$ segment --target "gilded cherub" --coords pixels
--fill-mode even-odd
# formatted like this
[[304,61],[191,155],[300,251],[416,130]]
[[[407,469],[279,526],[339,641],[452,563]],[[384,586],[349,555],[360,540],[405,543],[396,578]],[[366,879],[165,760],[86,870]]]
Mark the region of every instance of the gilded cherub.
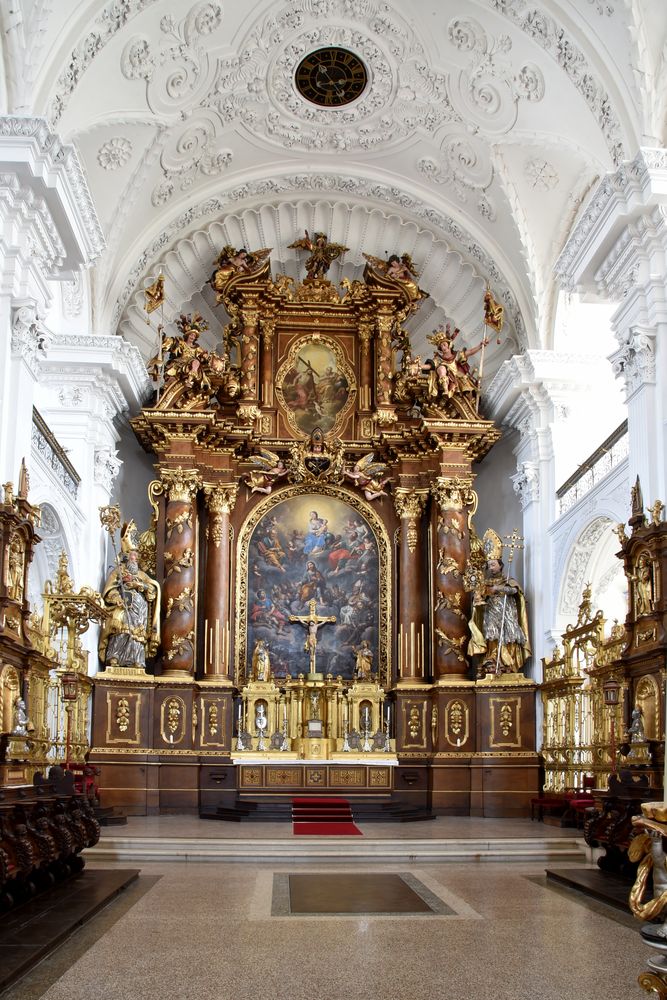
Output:
[[384,462],[374,461],[374,453],[369,453],[357,461],[352,469],[345,469],[343,474],[361,488],[367,500],[371,501],[387,494],[383,487],[391,481],[391,477],[385,475],[389,467]]
[[271,252],[271,247],[253,251],[249,251],[244,247],[237,249],[230,245],[225,245],[215,263],[215,269],[208,282],[217,294],[218,303],[222,302],[222,291],[231,277],[236,274],[250,274],[259,269]]
[[312,239],[305,229],[305,237],[295,241],[289,248],[298,249],[304,249],[310,251],[311,256],[304,262],[308,279],[323,278],[333,262],[350,249],[340,244],[329,242],[327,236],[321,232],[314,232]]
[[259,492],[270,494],[276,481],[286,475],[288,471],[282,459],[275,453],[267,449],[263,449],[251,456],[251,460],[257,469],[251,470],[245,481],[252,493]]

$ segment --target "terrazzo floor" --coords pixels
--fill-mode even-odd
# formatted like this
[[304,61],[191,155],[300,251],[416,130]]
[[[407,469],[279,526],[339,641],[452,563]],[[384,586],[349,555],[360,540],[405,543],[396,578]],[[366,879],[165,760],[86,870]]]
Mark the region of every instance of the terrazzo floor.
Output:
[[[294,914],[276,904],[276,889],[291,871],[290,865],[154,862],[143,864],[139,880],[20,983],[4,994],[3,1000],[256,1000],[403,1000],[525,1000],[631,1000],[645,995],[636,983],[647,956],[634,921],[621,912],[546,883],[543,864],[457,863],[409,864],[355,866],[349,873],[394,873],[406,875],[443,904],[415,914]],[[125,832],[148,836],[224,836],[228,824],[208,823],[186,817],[158,817],[131,821]],[[410,836],[448,836],[464,836],[469,820],[442,818],[429,824],[388,824],[389,829],[372,826],[373,835]],[[542,824],[508,820],[472,821],[475,836],[493,836],[543,836],[557,831]],[[276,836],[263,824],[231,824],[234,836]],[[328,873],[326,865],[299,865],[298,872]],[[133,867],[89,860],[88,868]]]

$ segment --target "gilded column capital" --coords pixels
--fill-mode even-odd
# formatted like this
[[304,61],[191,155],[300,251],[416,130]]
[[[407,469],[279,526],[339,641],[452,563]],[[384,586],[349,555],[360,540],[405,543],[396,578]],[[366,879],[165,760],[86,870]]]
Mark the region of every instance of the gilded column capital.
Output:
[[184,469],[180,466],[174,469],[161,469],[161,476],[162,482],[169,501],[179,501],[188,503],[192,502],[196,493],[201,486],[201,481],[198,471],[194,469]]
[[238,493],[238,485],[234,483],[229,484],[204,484],[204,490],[208,509],[211,514],[219,515],[224,513],[229,514],[234,508]]
[[472,488],[472,479],[459,477],[445,478],[440,476],[431,487],[431,493],[442,511],[447,510],[460,510],[466,507],[472,507],[473,514],[477,508],[478,498],[476,493]]
[[428,491],[424,490],[416,490],[402,487],[398,487],[394,493],[394,503],[396,511],[400,518],[416,519],[422,516],[428,496]]
[[418,531],[417,524],[424,510],[428,496],[428,491],[421,491],[399,487],[394,494],[394,500],[395,508],[402,522],[401,530],[406,532],[406,540],[410,553],[414,553],[418,540]]
[[223,521],[223,516],[229,516],[235,505],[238,493],[238,484],[216,484],[204,486],[206,501],[210,516],[210,536],[216,548],[220,547],[225,534],[228,530]]

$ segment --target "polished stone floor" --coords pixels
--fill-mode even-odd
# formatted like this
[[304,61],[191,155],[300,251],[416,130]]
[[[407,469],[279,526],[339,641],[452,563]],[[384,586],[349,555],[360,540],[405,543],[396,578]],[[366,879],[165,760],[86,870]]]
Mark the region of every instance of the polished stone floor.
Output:
[[[425,911],[410,913],[296,913],[276,905],[276,888],[289,883],[290,865],[154,862],[143,864],[141,878],[2,999],[7,1000],[256,1000],[266,997],[275,1000],[433,1000],[434,996],[455,1000],[564,1000],[626,1000],[644,995],[636,983],[647,953],[630,916],[546,883],[543,865],[496,862],[411,864],[407,858],[401,865],[357,865],[344,874],[348,885],[360,874],[397,874],[431,903]],[[191,835],[198,821],[179,817],[142,821],[152,834],[165,823],[180,836]],[[299,864],[298,875],[342,876],[344,868]],[[234,835],[262,836],[257,826],[244,825]],[[507,836],[511,821],[499,822],[499,836]],[[463,836],[467,821],[457,820],[456,835]],[[89,868],[110,868],[108,863],[90,861]],[[439,822],[420,824],[426,835]],[[522,833],[530,835],[530,824],[521,825]]]

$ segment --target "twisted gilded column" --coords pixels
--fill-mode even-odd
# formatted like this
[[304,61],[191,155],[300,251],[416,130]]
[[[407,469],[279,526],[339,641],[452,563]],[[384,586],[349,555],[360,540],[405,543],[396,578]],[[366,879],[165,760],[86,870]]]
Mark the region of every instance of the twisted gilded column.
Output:
[[427,492],[402,487],[398,487],[394,494],[395,508],[401,520],[400,529],[398,613],[398,680],[423,681],[425,673],[425,620],[424,593],[426,589],[421,523],[424,509],[428,496]]
[[193,675],[195,665],[196,585],[196,550],[197,546],[196,495],[200,482],[197,470],[179,468],[162,470],[162,480],[167,500],[165,517],[164,578],[162,590],[163,610],[162,646],[163,650],[163,675],[170,676]]
[[434,681],[466,679],[468,664],[466,653],[468,634],[467,596],[464,587],[463,576],[469,551],[468,514],[476,509],[477,498],[469,480],[438,478],[432,489],[434,500],[434,535],[436,540],[434,625],[435,647]]
[[230,637],[230,514],[235,505],[238,491],[237,484],[205,485],[205,490],[208,513],[208,526],[204,610],[204,675],[220,679],[229,679]]

